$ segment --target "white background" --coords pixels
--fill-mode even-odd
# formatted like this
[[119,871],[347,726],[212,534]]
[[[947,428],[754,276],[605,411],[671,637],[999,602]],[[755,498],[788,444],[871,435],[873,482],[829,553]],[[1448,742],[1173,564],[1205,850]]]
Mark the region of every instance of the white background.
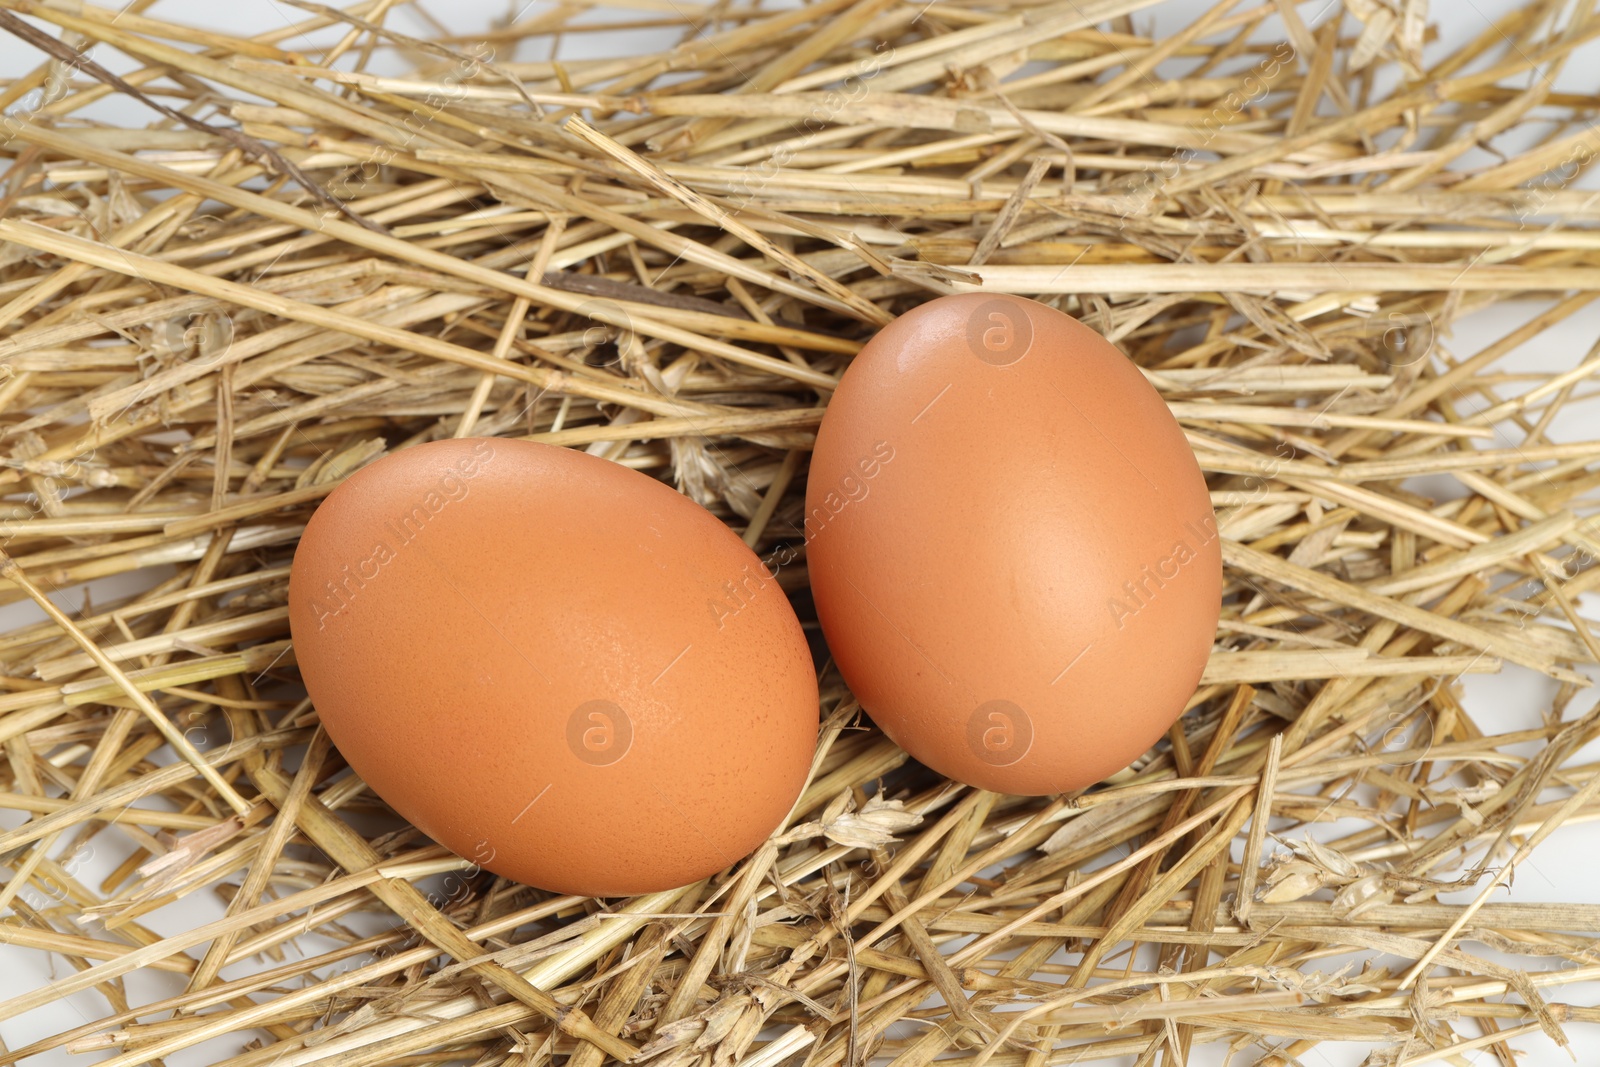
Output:
[[[1518,870],[1513,889],[1496,897],[1522,902],[1600,902],[1600,824],[1561,828]],[[1487,733],[1538,726],[1556,690],[1550,681],[1509,664],[1501,675],[1467,677],[1467,709]],[[267,0],[159,0],[149,15],[246,36],[270,31],[303,19],[305,12]],[[1572,368],[1600,335],[1600,307],[1597,303],[1499,362],[1501,371],[1553,374]],[[92,991],[0,1024],[0,1038],[12,1049],[105,1015],[109,1007]],[[1496,18],[1519,5],[1512,0],[1440,0],[1431,16],[1440,36],[1425,53],[1430,61],[1487,30]],[[532,16],[550,8],[549,3],[496,0],[422,0],[429,13],[455,33],[469,33],[490,24]],[[1461,360],[1538,312],[1539,305],[1514,302],[1474,315],[1437,339],[1441,349]],[[35,988],[68,970],[37,951],[0,947],[0,1000]],[[567,36],[561,57],[653,50],[672,43],[673,37],[599,33]],[[222,915],[222,905],[210,893],[194,893],[180,905],[147,915],[141,920],[158,932],[175,933]],[[1170,0],[1135,18],[1141,32],[1172,33],[1212,4],[1207,0]],[[1600,438],[1600,404],[1570,404],[1549,435],[1557,442]],[[1576,53],[1556,81],[1559,90],[1595,94],[1600,47],[1590,45]],[[1342,1067],[1360,1062],[1369,1047],[1325,1043],[1304,1056],[1306,1067]],[[8,78],[30,70],[39,58],[28,46],[0,37],[0,69]],[[171,976],[136,976],[127,983],[131,1000],[137,1004],[182,990]],[[1600,1026],[1568,1024],[1578,1064],[1600,1064]],[[238,1050],[239,1041],[226,1038],[168,1059],[176,1067],[209,1064]],[[1533,1066],[1571,1062],[1553,1043],[1537,1035],[1512,1042]],[[135,103],[111,99],[85,114],[112,121],[143,123],[152,117]],[[107,845],[92,858],[85,881],[93,885],[126,854],[110,854],[115,832],[98,838]],[[1549,990],[1548,999],[1586,1005],[1600,1004],[1600,985]],[[390,27],[423,37],[435,31],[409,7],[390,14]],[[58,1052],[29,1063],[89,1063],[106,1057],[110,1052],[71,1055]],[[0,630],[32,619],[29,606],[0,610]],[[126,71],[134,64],[101,46],[93,57],[113,70]],[[1302,16],[1313,26],[1321,22],[1332,5],[1302,3]],[[1220,1049],[1199,1049],[1193,1059],[1198,1065],[1222,1062]],[[1584,693],[1567,709],[1569,718],[1588,710],[1596,698]],[[1424,487],[1435,495],[1454,495],[1460,488],[1445,480]],[[316,41],[288,40],[281,47],[311,49],[327,40],[320,34]],[[525,48],[513,58],[525,61],[547,59],[548,53]],[[1275,17],[1266,23],[1262,35],[1281,40],[1281,25]],[[1320,826],[1318,836],[1335,836],[1360,826]],[[1492,1055],[1468,1054],[1465,1061],[1489,1067]],[[371,69],[399,73],[406,68],[391,60]],[[17,813],[4,813],[0,825],[9,828],[22,822]],[[1475,165],[1493,160],[1487,152],[1475,152],[1465,162]],[[1469,891],[1440,898],[1461,903],[1474,896]],[[97,600],[117,593],[116,585],[96,590]],[[81,594],[64,594],[63,605],[78,606]],[[1584,604],[1585,613],[1600,617],[1593,600]],[[1476,1036],[1470,1024],[1459,1025],[1461,1034]],[[1233,1062],[1253,1062],[1249,1050]],[[1499,150],[1513,152],[1520,146],[1502,143]],[[1515,443],[1506,439],[1484,447],[1501,447]],[[1475,944],[1470,950],[1497,958]],[[1579,762],[1600,756],[1591,750]]]

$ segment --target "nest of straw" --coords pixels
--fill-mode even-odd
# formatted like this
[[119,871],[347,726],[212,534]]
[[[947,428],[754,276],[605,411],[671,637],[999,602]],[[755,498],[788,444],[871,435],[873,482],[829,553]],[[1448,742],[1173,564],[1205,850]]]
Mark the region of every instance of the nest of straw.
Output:
[[[1421,0],[1219,5],[1159,40],[1140,33],[1147,1],[821,0],[793,9],[639,3],[609,18],[573,3],[470,37],[402,34],[404,5],[365,0],[341,11],[293,0],[300,22],[246,40],[158,17],[149,6],[0,0],[0,26],[39,51],[0,86],[0,438],[6,556],[0,598],[44,610],[0,635],[2,953],[60,963],[53,983],[0,1002],[11,1047],[0,1062],[97,1050],[118,1067],[184,1054],[233,1067],[431,1063],[793,1067],[1182,1062],[1207,1043],[1282,1066],[1329,1042],[1366,1042],[1374,1064],[1421,1064],[1552,1048],[1600,1010],[1567,1003],[1569,985],[1599,977],[1600,903],[1524,905],[1505,892],[1518,865],[1559,826],[1596,817],[1600,773],[1577,757],[1600,723],[1569,709],[1600,649],[1574,605],[1600,578],[1591,508],[1600,444],[1549,439],[1556,413],[1592,394],[1593,353],[1560,352],[1564,372],[1535,380],[1499,372],[1497,360],[1585,308],[1600,289],[1590,195],[1566,188],[1592,156],[1596,99],[1556,92],[1552,74],[1600,25],[1583,6],[1534,4],[1444,55],[1423,55],[1430,32]],[[344,476],[386,452],[447,435],[517,436],[586,449],[659,476],[727,520],[758,551],[796,554],[781,575],[807,625],[801,512],[806,455],[832,384],[875,327],[932,295],[976,287],[1039,296],[1121,345],[1169,400],[1207,474],[1225,541],[1226,587],[1215,655],[1184,719],[1137,765],[1083,794],[1025,799],[970,790],[907,764],[824,667],[816,771],[789,822],[759,852],[705,883],[633,900],[561,898],[472,871],[395,818],[331,752],[295,671],[285,612],[287,564],[309,513]],[[1462,675],[1507,667],[1551,678],[1548,712],[1533,728],[1489,733],[1462,704]],[[1453,321],[1496,302],[1532,297],[1540,309],[1468,358],[1452,353]],[[657,53],[544,61],[564,40],[628,28],[667,38]],[[58,1032],[31,1014],[66,996],[89,1021]]]

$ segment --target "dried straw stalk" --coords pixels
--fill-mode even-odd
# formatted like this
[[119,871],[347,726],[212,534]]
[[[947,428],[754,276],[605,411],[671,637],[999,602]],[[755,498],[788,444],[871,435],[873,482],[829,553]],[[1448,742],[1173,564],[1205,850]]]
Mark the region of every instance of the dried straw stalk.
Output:
[[[1599,441],[1550,441],[1554,416],[1596,395],[1597,353],[1558,353],[1568,370],[1539,379],[1503,373],[1500,358],[1588,308],[1600,289],[1600,205],[1570,184],[1596,151],[1594,98],[1555,91],[1554,76],[1600,25],[1582,5],[1532,4],[1448,55],[1425,59],[1426,3],[1352,1],[1312,24],[1314,5],[1223,0],[1177,34],[1150,40],[1132,19],[1150,0],[914,4],[827,0],[788,10],[633,1],[619,24],[568,4],[476,37],[403,35],[391,0],[367,0],[249,39],[74,0],[0,0],[0,26],[40,49],[38,65],[0,82],[0,412],[5,550],[0,602],[35,601],[48,617],[0,635],[0,738],[6,754],[2,951],[58,955],[71,965],[58,982],[0,1004],[3,1021],[75,992],[98,997],[100,1019],[0,1055],[6,1064],[62,1048],[132,1067],[226,1036],[229,1067],[435,1063],[792,1067],[1181,1062],[1210,1042],[1288,1065],[1322,1042],[1375,1042],[1374,1063],[1409,1065],[1543,1048],[1600,1011],[1567,1001],[1567,986],[1600,978],[1595,902],[1527,906],[1499,891],[1557,828],[1600,818],[1600,767],[1578,759],[1600,720],[1568,711],[1600,647],[1575,605],[1600,581]],[[976,287],[1044,296],[1116,340],[1169,400],[1209,477],[1226,546],[1227,588],[1215,656],[1184,720],[1138,765],[1083,795],[1030,799],[975,792],[906,765],[827,669],[814,776],[787,824],[761,851],[709,882],[625,902],[556,897],[477,874],[399,824],[333,752],[298,684],[283,610],[288,558],[309,512],[343,477],[387,451],[447,435],[520,436],[579,448],[658,474],[723,517],[760,551],[799,553],[780,581],[802,589],[804,460],[836,377],[875,327],[929,296]],[[1543,724],[1488,734],[1461,704],[1461,676],[1509,663],[1557,684]],[[517,59],[620,24],[677,38],[664,52],[564,62]],[[1546,307],[1468,359],[1451,350],[1454,320],[1499,301],[1531,297]],[[216,893],[227,915],[162,937],[147,914]],[[135,594],[66,611],[50,592],[130,574]],[[151,126],[119,128],[84,116],[108,96],[153,109]],[[110,876],[86,885],[84,856],[131,851]],[[165,996],[133,1003],[125,981],[160,980]],[[379,53],[410,61],[404,78],[372,72]],[[1472,148],[1498,138],[1522,149],[1485,162]],[[83,52],[132,57],[118,77]]]

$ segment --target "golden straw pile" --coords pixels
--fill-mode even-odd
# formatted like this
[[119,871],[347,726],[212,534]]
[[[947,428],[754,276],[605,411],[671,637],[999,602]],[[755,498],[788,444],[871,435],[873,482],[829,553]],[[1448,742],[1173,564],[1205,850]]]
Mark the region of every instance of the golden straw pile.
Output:
[[[894,1067],[1187,1062],[1204,1054],[1284,1067],[1335,1041],[1371,1044],[1371,1064],[1567,1062],[1555,1045],[1600,1014],[1569,987],[1600,978],[1600,902],[1526,905],[1508,890],[1519,865],[1559,827],[1600,817],[1600,767],[1578,755],[1600,732],[1582,689],[1600,646],[1574,605],[1600,581],[1599,442],[1555,443],[1546,435],[1558,411],[1595,395],[1596,352],[1553,350],[1549,379],[1504,374],[1499,359],[1587,307],[1600,291],[1596,198],[1569,185],[1593,158],[1600,100],[1552,88],[1573,50],[1600,34],[1589,4],[1532,3],[1445,55],[1431,49],[1426,0],[1224,0],[1170,36],[1149,38],[1149,0],[819,0],[802,7],[638,1],[604,14],[581,2],[540,8],[483,36],[410,36],[422,13],[394,0],[283,7],[297,23],[246,40],[163,19],[153,1],[0,0],[0,25],[39,57],[0,83],[0,431],[5,602],[33,600],[50,616],[0,634],[3,967],[54,963],[54,982],[0,1003],[1,1063],[90,1051],[121,1067],[183,1054],[234,1067],[648,1063],[660,1067]],[[980,287],[1052,301],[1113,339],[1169,399],[1207,473],[1225,539],[1226,587],[1216,654],[1186,717],[1136,768],[1080,795],[1028,799],[972,791],[907,764],[824,666],[816,774],[787,824],[755,855],[706,883],[634,900],[560,898],[473,871],[394,818],[331,750],[296,675],[284,609],[288,561],[308,515],[341,478],[384,453],[437,437],[496,434],[582,447],[663,478],[725,519],[759,552],[799,555],[780,575],[810,628],[800,525],[807,451],[837,376],[878,325],[936,294]],[[1462,675],[1514,667],[1553,679],[1543,725],[1489,734],[1462,705]],[[1452,322],[1491,303],[1534,296],[1539,310],[1468,358],[1453,350]],[[27,1014],[71,993],[100,1016],[53,1035]],[[665,41],[653,55],[605,47],[624,28]],[[82,583],[116,576],[126,599],[87,596]],[[139,117],[125,127],[91,119],[103,101]]]

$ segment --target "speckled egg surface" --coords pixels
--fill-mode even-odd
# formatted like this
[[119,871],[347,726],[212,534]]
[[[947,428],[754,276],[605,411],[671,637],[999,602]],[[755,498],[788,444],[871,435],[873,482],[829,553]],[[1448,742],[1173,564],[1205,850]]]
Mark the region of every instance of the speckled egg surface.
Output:
[[1207,488],[1187,440],[1157,392],[1122,353],[1092,330],[1053,308],[1020,297],[974,293],[938,298],[896,319],[869,342],[849,367],[823,419],[810,469],[806,501],[807,563],[820,621],[841,673],[872,718],[911,755],[952,778],[999,792],[1043,794],[1085,787],[1126,766],[1165,733],[1194,691],[1212,647],[1221,594],[1220,543]]
[[494,873],[557,892],[607,896],[668,889],[712,874],[746,855],[774,829],[794,802],[807,772],[817,729],[817,685],[806,641],[784,593],[751,551],[716,516],[645,474],[580,452],[526,441],[466,439],[426,443],[388,456],[350,476],[314,513],[293,560],[289,595],[294,651],[321,721],[353,769],[393,808],[446,847]]

